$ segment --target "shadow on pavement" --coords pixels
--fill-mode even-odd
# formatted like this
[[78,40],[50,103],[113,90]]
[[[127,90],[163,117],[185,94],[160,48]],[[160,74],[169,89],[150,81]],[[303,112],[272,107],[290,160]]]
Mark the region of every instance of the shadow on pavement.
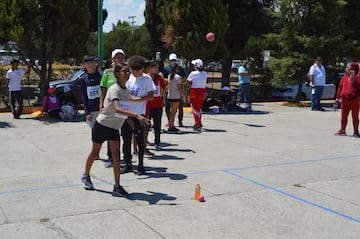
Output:
[[11,128],[15,126],[11,126],[13,125],[7,122],[4,122],[0,121],[0,128]]
[[[161,155],[154,155],[148,158],[148,160],[183,160],[186,158],[174,156],[174,155],[163,154]],[[178,151],[176,150],[161,150],[164,151]]]
[[177,199],[176,197],[170,196],[167,194],[156,192],[151,191],[147,191],[147,193],[140,193],[134,192],[136,193],[130,193],[128,197],[127,198],[131,200],[135,200],[146,201],[151,205],[157,204],[158,205],[178,205],[175,203],[161,203],[159,204],[158,202],[163,200],[166,201],[173,201]]

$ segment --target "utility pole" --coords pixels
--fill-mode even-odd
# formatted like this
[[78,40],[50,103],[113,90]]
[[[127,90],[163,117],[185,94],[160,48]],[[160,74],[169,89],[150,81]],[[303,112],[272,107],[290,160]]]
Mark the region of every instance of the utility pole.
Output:
[[134,25],[136,22],[134,19],[137,17],[135,16],[129,16],[128,18],[132,20],[130,22],[132,26],[132,35],[133,37]]
[[98,0],[98,55],[100,60],[100,64],[103,65],[103,29],[103,0]]

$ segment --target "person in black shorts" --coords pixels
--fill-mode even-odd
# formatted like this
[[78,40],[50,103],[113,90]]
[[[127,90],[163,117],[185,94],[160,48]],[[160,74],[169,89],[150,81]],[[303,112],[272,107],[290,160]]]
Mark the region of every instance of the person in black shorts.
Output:
[[103,109],[99,114],[94,125],[92,132],[92,149],[87,158],[85,167],[85,171],[81,178],[84,188],[88,190],[93,190],[94,188],[93,184],[90,178],[90,171],[95,158],[99,153],[99,152],[103,142],[108,141],[113,158],[113,168],[115,185],[112,194],[114,196],[127,196],[128,194],[120,184],[120,137],[119,130],[128,116],[138,119],[141,124],[149,124],[148,119],[141,115],[127,110],[128,108],[130,97],[130,92],[125,85],[129,77],[130,73],[128,66],[124,63],[115,66],[114,74],[118,81],[110,87],[107,92],[104,101],[104,105]]

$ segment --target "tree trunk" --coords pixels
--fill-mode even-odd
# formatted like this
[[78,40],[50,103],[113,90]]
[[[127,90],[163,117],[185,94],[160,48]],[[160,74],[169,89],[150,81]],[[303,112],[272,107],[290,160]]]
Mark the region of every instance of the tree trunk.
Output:
[[47,50],[48,30],[47,15],[47,11],[44,11],[44,26],[42,34],[41,45],[41,61],[40,80],[40,86],[39,84],[40,92],[40,101],[41,103],[46,93],[49,86],[49,82],[46,76],[47,68],[47,58],[48,58],[47,54],[48,54]]
[[228,57],[224,59],[223,63],[222,74],[222,86],[220,87],[226,86],[230,86],[230,81],[231,69],[232,57],[230,54]]

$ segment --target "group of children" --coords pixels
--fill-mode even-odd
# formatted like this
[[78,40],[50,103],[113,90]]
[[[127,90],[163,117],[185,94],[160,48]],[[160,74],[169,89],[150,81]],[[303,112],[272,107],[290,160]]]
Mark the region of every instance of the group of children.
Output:
[[[163,101],[165,94],[170,107],[168,132],[179,132],[174,123],[176,114],[182,100],[182,77],[178,73],[180,68],[176,61],[169,63],[170,71],[166,80],[159,71],[159,63],[152,61],[147,61],[143,56],[133,55],[125,62],[125,52],[121,49],[115,49],[112,53],[112,67],[104,70],[101,74],[97,71],[95,61],[90,57],[84,57],[84,66],[87,72],[81,79],[84,108],[88,125],[92,128],[92,149],[87,158],[84,172],[81,178],[84,188],[88,190],[94,189],[90,176],[90,171],[94,160],[98,158],[101,146],[106,140],[108,144],[108,165],[113,166],[114,180],[113,196],[124,196],[128,194],[120,184],[120,174],[134,172],[132,161],[131,145],[134,144],[138,157],[138,164],[136,168],[137,175],[145,175],[144,154],[146,152],[147,136],[151,118],[153,122],[155,137],[155,149],[161,150],[160,132],[163,107]],[[201,131],[201,107],[205,98],[206,88],[206,76],[201,59],[192,62],[194,69],[187,78],[187,83],[190,87],[190,97],[195,122],[194,130]],[[125,165],[120,168],[120,135],[122,139],[122,152]]]

